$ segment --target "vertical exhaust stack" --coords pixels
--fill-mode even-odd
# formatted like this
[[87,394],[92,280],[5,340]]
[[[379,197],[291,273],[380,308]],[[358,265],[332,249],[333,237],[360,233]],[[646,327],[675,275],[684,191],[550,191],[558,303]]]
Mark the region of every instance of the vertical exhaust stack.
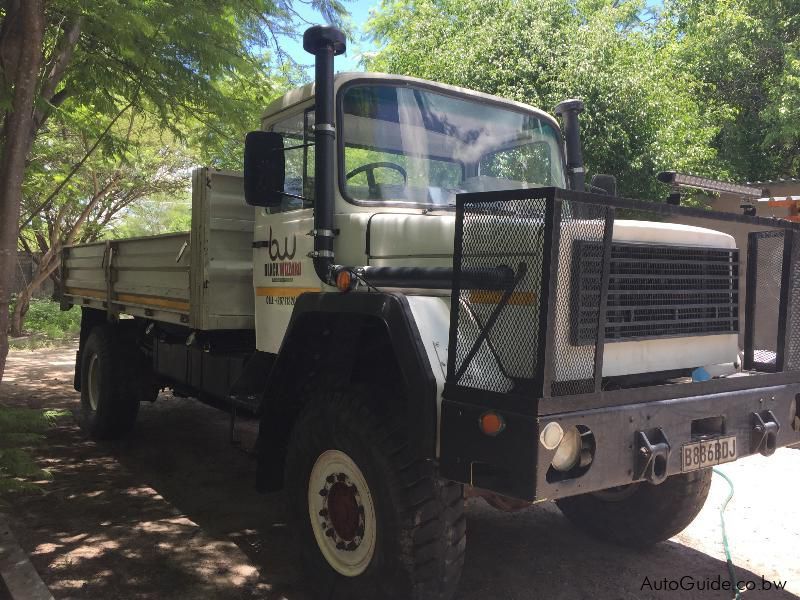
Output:
[[306,51],[315,56],[315,126],[314,130],[315,152],[314,221],[314,249],[312,256],[316,273],[323,282],[332,283],[333,248],[334,236],[334,196],[336,137],[334,118],[333,68],[334,57],[346,51],[346,39],[343,31],[331,26],[313,26],[305,31],[303,38],[303,46]]
[[563,124],[563,132],[566,145],[567,171],[571,189],[578,191],[585,191],[585,175],[581,144],[580,133],[579,115],[584,111],[584,102],[579,99],[569,99],[563,101],[556,106],[555,111],[556,116],[561,117]]

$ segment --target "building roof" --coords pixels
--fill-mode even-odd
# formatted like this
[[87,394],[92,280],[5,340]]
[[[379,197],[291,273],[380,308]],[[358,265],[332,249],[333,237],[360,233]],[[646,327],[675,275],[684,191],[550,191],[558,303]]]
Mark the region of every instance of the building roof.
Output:
[[800,179],[796,178],[781,178],[774,180],[757,181],[751,182],[747,182],[744,184],[753,187],[761,187],[770,185],[783,184],[796,184],[800,185]]

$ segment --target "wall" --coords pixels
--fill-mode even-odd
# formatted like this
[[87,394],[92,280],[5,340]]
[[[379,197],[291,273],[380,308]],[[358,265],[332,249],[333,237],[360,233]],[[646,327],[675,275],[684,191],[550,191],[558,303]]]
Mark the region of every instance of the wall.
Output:
[[[24,252],[18,252],[17,257],[17,265],[15,271],[15,278],[12,290],[13,294],[19,293],[33,277],[36,271],[36,264],[28,254]],[[52,279],[48,278],[40,288],[34,295],[36,297],[46,297],[53,294],[54,287]]]

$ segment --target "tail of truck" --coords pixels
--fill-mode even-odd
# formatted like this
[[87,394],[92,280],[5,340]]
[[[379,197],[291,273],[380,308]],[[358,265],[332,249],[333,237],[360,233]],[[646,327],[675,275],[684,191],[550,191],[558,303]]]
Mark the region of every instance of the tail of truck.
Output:
[[[116,436],[130,430],[137,414],[120,403],[121,416],[109,416],[106,424],[95,422],[103,386],[121,393],[126,387],[138,390],[134,396],[154,401],[158,387],[171,386],[177,393],[220,402],[227,401],[233,382],[237,380],[255,350],[255,325],[252,268],[253,210],[243,201],[242,174],[199,167],[192,172],[192,231],[71,246],[64,249],[61,262],[64,282],[63,306],[81,306],[83,315],[74,379],[75,389],[82,392],[84,423],[92,433],[101,437]],[[107,373],[93,370],[93,363],[81,357],[88,345],[91,350],[109,353]],[[126,382],[120,388],[112,379]]]
[[252,288],[252,271],[253,209],[244,203],[241,173],[200,168],[192,172],[192,231],[137,238],[105,241],[66,247],[61,258],[64,283],[63,303],[105,311],[113,315],[123,314],[186,326],[196,330],[251,330],[255,327]]

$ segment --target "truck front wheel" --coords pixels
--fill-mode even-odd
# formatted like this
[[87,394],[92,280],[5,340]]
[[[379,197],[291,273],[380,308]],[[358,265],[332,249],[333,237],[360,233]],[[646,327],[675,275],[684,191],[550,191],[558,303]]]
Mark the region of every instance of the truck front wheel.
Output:
[[691,523],[703,507],[709,492],[712,476],[711,468],[688,473],[673,475],[659,485],[641,482],[605,491],[560,499],[555,502],[563,514],[576,526],[598,539],[636,548],[643,548],[668,539],[681,531]]
[[408,446],[395,425],[376,415],[358,395],[344,395],[312,402],[297,421],[291,437],[286,466],[287,489],[292,526],[304,565],[322,598],[396,598],[406,600],[445,600],[453,597],[460,575],[465,550],[465,521],[463,513],[463,493],[460,485],[440,480],[432,461],[408,459]]
[[81,427],[92,437],[98,439],[116,439],[130,432],[134,425],[138,411],[139,399],[126,383],[125,365],[121,364],[121,350],[115,346],[112,333],[108,326],[95,326],[91,331],[81,352]]

